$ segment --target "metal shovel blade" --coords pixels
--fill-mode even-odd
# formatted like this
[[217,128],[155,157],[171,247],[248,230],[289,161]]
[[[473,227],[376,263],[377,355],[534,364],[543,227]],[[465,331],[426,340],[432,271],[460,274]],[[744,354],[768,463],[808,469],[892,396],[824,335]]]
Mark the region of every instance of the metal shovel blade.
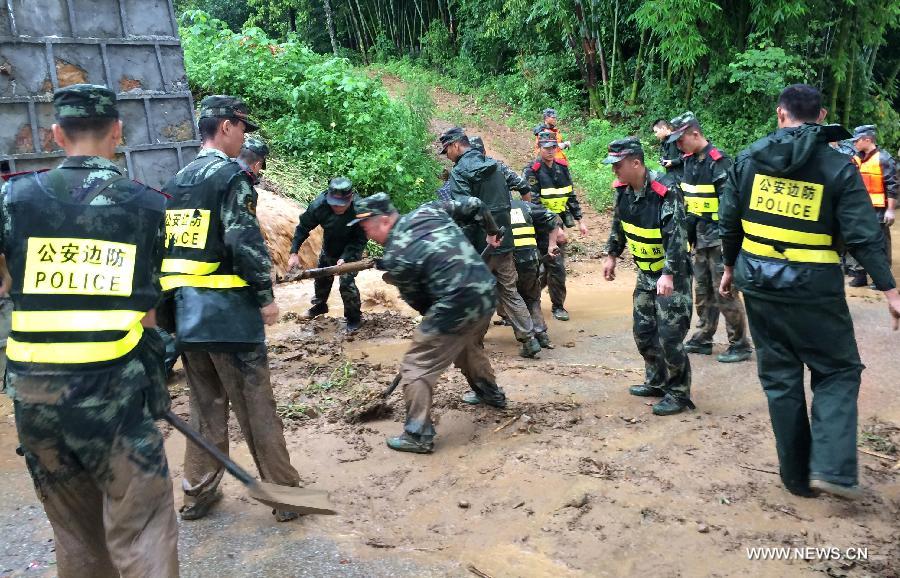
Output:
[[326,491],[283,486],[265,482],[254,481],[254,483],[246,485],[247,492],[254,499],[275,509],[295,512],[303,515],[312,514],[333,515],[338,513],[331,506]]

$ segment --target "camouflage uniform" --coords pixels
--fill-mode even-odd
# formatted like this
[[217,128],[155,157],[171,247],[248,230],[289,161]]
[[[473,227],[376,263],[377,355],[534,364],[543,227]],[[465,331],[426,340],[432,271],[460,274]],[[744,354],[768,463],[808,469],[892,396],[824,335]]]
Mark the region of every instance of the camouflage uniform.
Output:
[[[161,435],[153,420],[168,408],[169,400],[162,373],[162,346],[154,331],[146,330],[130,353],[85,371],[77,369],[77,364],[37,363],[10,361],[5,380],[6,391],[13,400],[19,440],[38,495],[53,527],[58,570],[61,576],[95,577],[108,576],[178,576],[177,530],[172,489]],[[102,226],[86,223],[82,226],[123,234],[115,223],[135,221],[133,204],[121,209],[116,205],[130,203],[142,186],[126,179],[108,180],[122,175],[114,163],[101,157],[69,157],[55,170],[36,176],[49,193],[68,203],[102,207]],[[95,118],[116,116],[115,95],[103,86],[73,85],[54,94],[57,117]],[[29,176],[7,182],[2,191],[0,251],[8,253],[16,227],[11,220],[9,197],[13,188],[26,187]],[[147,295],[148,302],[159,300],[158,278],[164,240],[162,211],[163,201],[159,200],[159,221],[153,247],[139,247],[138,251],[147,251],[152,265],[149,277],[153,295]],[[57,222],[54,205],[48,203],[47,211],[40,219]],[[14,284],[13,299],[22,294],[21,278]],[[99,195],[95,189],[108,185]],[[119,304],[110,299],[110,308]],[[144,189],[143,194],[158,194]]]
[[[198,350],[185,351],[182,357],[190,390],[191,424],[200,434],[227,453],[229,444],[228,429],[229,405],[236,413],[243,434],[262,480],[286,486],[297,486],[300,476],[290,463],[283,433],[283,423],[277,414],[271,383],[265,344],[261,343],[246,351]],[[189,206],[194,198],[211,192],[205,189],[222,180],[216,175],[229,174],[223,192],[212,191],[220,205],[209,210],[217,212],[221,232],[209,229],[207,246],[221,246],[221,255],[214,256],[196,251],[198,258],[222,260],[216,272],[234,272],[249,286],[235,290],[247,292],[260,309],[274,301],[271,274],[272,264],[255,214],[257,194],[249,178],[224,152],[211,148],[203,148],[195,159],[180,171],[163,189],[171,196],[169,211]],[[185,493],[182,519],[201,518],[221,495],[217,489],[224,471],[221,465],[193,443],[185,447],[183,488]],[[252,130],[256,126],[247,119],[246,107],[236,98],[225,96],[206,97],[201,104],[201,116],[239,118]],[[167,248],[167,259],[190,258],[193,253],[175,253],[180,249],[172,242]]]
[[[716,149],[711,143],[700,153],[683,156],[684,164],[681,184],[686,200],[688,236],[693,248],[693,268],[695,283],[695,300],[700,326],[688,342],[689,347],[710,348],[717,329],[720,312],[725,318],[729,343],[728,354],[741,354],[751,349],[747,333],[746,318],[739,294],[736,290],[728,298],[719,294],[718,289],[724,270],[717,220],[718,195],[732,165],[731,159]],[[673,143],[689,128],[698,126],[695,116],[689,111],[671,120],[673,131],[667,141]],[[692,194],[694,199],[704,201],[704,195],[715,197],[714,210],[693,209],[697,205],[692,199]],[[695,193],[691,189],[711,185],[715,191],[711,193],[703,191]]]
[[[407,434],[429,446],[435,433],[431,416],[433,388],[443,371],[452,363],[460,369],[479,400],[494,405],[505,405],[505,395],[497,385],[491,363],[483,347],[483,339],[496,306],[495,280],[479,255],[453,220],[468,221],[477,218],[489,233],[496,231],[496,225],[479,200],[468,198],[458,201],[429,203],[398,219],[389,233],[379,267],[385,270],[405,301],[423,316],[401,365],[401,384],[406,402],[407,416],[404,429]],[[357,201],[357,213],[365,218],[396,213],[387,196],[380,193]]]
[[[638,262],[637,281],[633,296],[634,340],[645,362],[645,386],[656,388],[680,401],[690,404],[691,372],[690,363],[684,349],[683,340],[689,328],[692,311],[691,286],[691,268],[687,245],[684,208],[674,181],[668,176],[660,178],[655,172],[648,170],[644,187],[638,191],[623,183],[615,182],[616,194],[612,228],[605,250],[610,256],[621,257],[630,242],[623,225],[623,216],[626,223],[640,216],[644,219],[643,228],[660,230],[664,256],[664,260],[656,271],[644,269]],[[673,295],[665,297],[657,295],[657,283],[661,275],[672,275],[674,283]],[[630,143],[630,138],[610,144],[611,152],[617,143]],[[632,256],[638,261],[650,262],[632,251]],[[620,158],[614,157],[609,161],[617,163]]]
[[[512,204],[513,218],[513,234],[516,234],[517,211],[521,211],[521,219],[536,231],[530,237],[530,243],[517,244],[514,255],[518,277],[517,288],[529,309],[537,336],[543,347],[550,342],[547,336],[547,326],[541,310],[541,298],[542,288],[540,279],[541,267],[537,238],[542,238],[547,242],[551,232],[561,226],[561,222],[556,215],[541,205],[520,200],[513,200]],[[520,237],[516,236],[514,240],[519,241]]]
[[[319,226],[323,229],[323,243],[317,267],[327,267],[336,265],[339,260],[349,262],[361,260],[366,243],[365,234],[359,226],[348,227],[347,224],[357,217],[352,205],[342,214],[334,213],[329,204],[329,191],[326,190],[314,199],[300,217],[294,236],[291,249],[292,253],[297,252],[312,230]],[[361,297],[355,282],[356,272],[339,276],[339,290],[344,306],[344,315],[349,325],[361,320]],[[314,309],[318,307],[323,313],[327,311],[327,302],[334,280],[332,276],[314,279],[314,295],[312,303]],[[352,191],[348,189],[350,196],[348,203],[352,197]]]

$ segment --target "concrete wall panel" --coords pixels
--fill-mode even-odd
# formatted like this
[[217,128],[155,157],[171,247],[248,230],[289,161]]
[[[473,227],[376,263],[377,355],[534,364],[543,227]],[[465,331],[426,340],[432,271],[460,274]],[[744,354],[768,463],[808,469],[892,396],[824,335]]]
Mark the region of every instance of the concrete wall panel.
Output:
[[33,134],[28,112],[27,104],[15,104],[0,108],[0,151],[10,151],[14,154],[23,154],[35,152]]
[[150,102],[150,121],[154,143],[181,142],[193,139],[194,131],[194,123],[193,112],[188,99],[158,99]]
[[142,100],[120,100],[118,104],[121,119],[124,125],[123,129],[125,145],[130,146],[146,145],[151,143],[147,125],[144,107],[144,101]]
[[51,93],[53,89],[46,61],[45,46],[38,44],[0,44],[0,96],[4,97],[42,95]]
[[126,13],[126,34],[136,36],[152,36],[173,37],[177,35],[171,17],[168,0],[121,0]]
[[21,36],[38,37],[56,36],[63,37],[72,37],[72,32],[70,25],[66,0],[13,0],[13,7],[18,34]]
[[107,50],[110,72],[109,86],[118,92],[164,91],[161,75],[154,48],[150,46],[132,45],[109,45]]
[[107,84],[105,72],[102,59],[100,46],[95,44],[61,44],[53,46],[54,63],[59,86],[62,87],[80,83]]
[[75,37],[82,38],[120,38],[124,36],[121,18],[116,6],[112,6],[108,0],[68,0],[72,6],[75,20]]
[[55,113],[51,102],[39,102],[35,104],[35,110],[37,117],[38,131],[40,147],[40,152],[55,152],[61,150],[60,146],[53,139],[51,126],[56,122]]
[[166,90],[172,92],[177,92],[189,90],[185,69],[184,59],[181,46],[160,46],[160,52],[161,60],[166,80]]
[[131,177],[152,187],[159,189],[173,176],[177,169],[173,171],[173,167],[178,167],[177,151],[173,149],[158,149],[154,150],[136,151],[131,153],[132,162],[135,172]]

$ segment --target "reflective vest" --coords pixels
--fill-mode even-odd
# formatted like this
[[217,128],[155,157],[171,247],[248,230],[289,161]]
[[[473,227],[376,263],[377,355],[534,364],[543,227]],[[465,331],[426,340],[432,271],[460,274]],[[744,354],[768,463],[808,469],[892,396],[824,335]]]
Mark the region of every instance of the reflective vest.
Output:
[[863,161],[859,156],[855,155],[852,158],[853,162],[859,169],[864,183],[874,207],[879,208],[885,208],[887,205],[881,164],[880,159],[880,151],[876,151],[867,160]]
[[161,287],[165,291],[185,286],[219,289],[246,287],[248,283],[233,272],[230,255],[224,243],[220,213],[222,195],[230,186],[232,180],[238,178],[249,178],[238,163],[212,155],[205,155],[196,159],[180,171],[163,189],[171,197],[165,214],[166,240],[166,253],[162,265]]
[[[540,153],[539,133],[545,131],[553,132],[559,145],[561,145],[564,141],[563,137],[558,128],[551,128],[543,124],[539,129],[536,129],[535,148],[535,155],[539,155]],[[558,147],[555,153],[555,160],[567,162],[567,156],[562,148]]]
[[622,188],[628,186],[617,181],[613,186],[620,189],[616,206],[616,212],[622,225],[628,247],[638,268],[645,272],[656,273],[663,269],[665,262],[665,251],[660,223],[660,209],[668,190],[666,186],[654,179],[650,183],[651,190],[655,193],[644,197],[643,202],[631,203]]
[[560,174],[562,182],[557,182],[553,175],[556,171],[548,167],[541,161],[536,161],[531,168],[538,181],[540,202],[550,211],[557,214],[567,211],[567,202],[574,193],[573,186],[569,175],[567,162],[558,160],[554,163],[566,168],[564,174]]
[[814,181],[813,175],[792,174],[793,179],[751,172],[745,187],[742,182],[742,190],[749,190],[749,194],[743,196],[744,208],[742,221],[744,236],[741,249],[749,255],[800,263],[839,264],[839,256],[834,248],[832,203],[830,190],[820,183]]
[[13,282],[11,294],[14,304],[11,333],[7,343],[7,355],[11,362],[23,364],[20,370],[26,373],[37,364],[51,364],[55,367],[83,368],[87,364],[100,364],[121,359],[135,348],[142,336],[141,318],[158,303],[159,291],[151,279],[159,226],[164,218],[165,196],[141,184],[124,180],[115,187],[126,199],[114,205],[92,205],[61,200],[52,188],[53,180],[33,173],[11,181],[4,201],[9,220],[10,233],[7,238],[6,255]]
[[[712,178],[709,163],[705,163],[701,171],[710,174],[693,174],[689,171],[685,171],[684,179],[680,186],[684,194],[685,209],[688,214],[692,214],[713,221],[718,221],[719,199]],[[713,146],[708,152],[709,158],[713,161],[721,160],[722,154]],[[696,183],[685,182],[688,180],[696,180]]]
[[534,225],[531,217],[530,212],[524,202],[516,200],[512,202],[511,217],[511,227],[513,243],[516,250],[531,247],[537,248],[536,234]]

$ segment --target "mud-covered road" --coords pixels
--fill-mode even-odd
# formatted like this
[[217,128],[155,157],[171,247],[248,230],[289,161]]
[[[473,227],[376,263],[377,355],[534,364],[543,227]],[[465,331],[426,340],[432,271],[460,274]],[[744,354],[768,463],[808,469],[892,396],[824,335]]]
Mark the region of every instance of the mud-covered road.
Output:
[[[399,454],[386,448],[383,438],[400,432],[403,408],[399,391],[384,407],[376,396],[390,382],[417,318],[371,270],[359,276],[367,325],[352,338],[342,332],[338,291],[331,296],[331,316],[313,321],[299,319],[312,294],[312,282],[279,286],[276,292],[285,317],[269,334],[271,371],[293,461],[307,486],[328,490],[339,515],[276,525],[267,509],[247,499],[234,479],[225,483],[226,500],[207,519],[180,524],[182,572],[187,576],[473,576],[470,566],[487,576],[900,576],[900,471],[889,461],[860,453],[860,476],[868,497],[853,505],[830,498],[804,499],[790,495],[779,486],[773,439],[754,361],[735,365],[718,364],[712,356],[693,356],[693,397],[698,410],[671,417],[653,417],[645,400],[627,395],[627,386],[642,381],[642,364],[631,337],[630,299],[635,275],[626,268],[612,284],[600,277],[599,248],[608,231],[605,215],[589,214],[590,237],[576,242],[569,286],[570,322],[549,321],[555,348],[534,360],[519,359],[511,328],[492,326],[485,343],[511,404],[505,411],[466,406],[458,401],[467,386],[458,371],[447,371],[434,395],[438,435],[434,455]],[[850,291],[850,305],[866,370],[860,397],[860,447],[899,459],[900,431],[897,355],[900,335],[891,332],[882,296],[864,288]],[[4,498],[0,506],[0,575],[53,576],[52,536],[15,448],[14,424],[5,400],[0,421],[0,477]],[[748,547],[865,548],[868,560],[748,560]],[[480,128],[490,147],[505,155],[527,155],[531,140],[482,119]],[[170,431],[167,446],[178,504],[184,439]],[[183,373],[172,384],[176,412],[187,415]],[[246,466],[253,467],[233,420],[234,455]],[[467,110],[465,100],[442,93],[438,110]],[[725,349],[724,327],[720,328],[715,352]],[[490,134],[505,134],[503,142],[492,142]]]

